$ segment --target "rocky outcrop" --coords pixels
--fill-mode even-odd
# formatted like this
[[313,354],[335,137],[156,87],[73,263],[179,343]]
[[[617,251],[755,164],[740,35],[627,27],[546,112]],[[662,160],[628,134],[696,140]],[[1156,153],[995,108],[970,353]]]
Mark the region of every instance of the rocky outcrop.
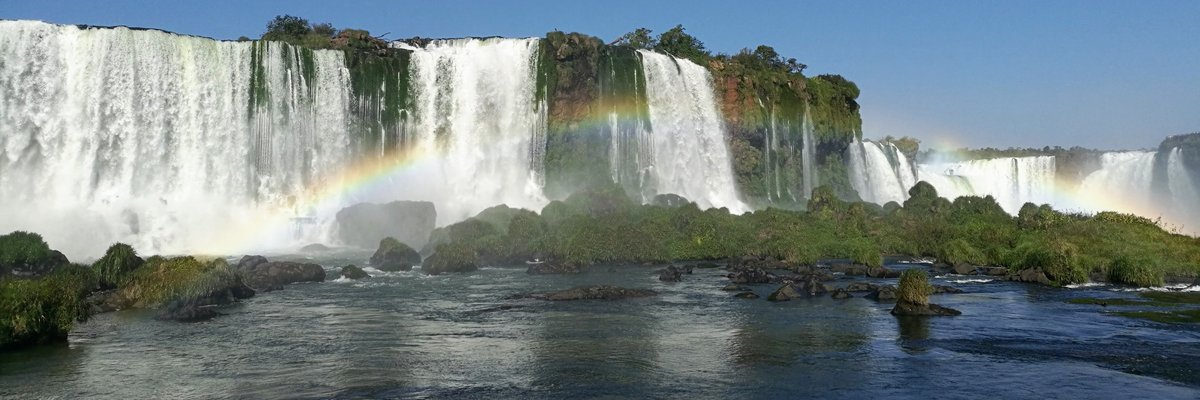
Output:
[[918,304],[906,301],[898,301],[891,311],[891,315],[902,316],[952,316],[961,315],[960,311],[951,308],[945,307],[935,304]]
[[1043,272],[1041,268],[1029,268],[1020,271],[1015,274],[1010,274],[1008,278],[1014,281],[1030,283],[1036,283],[1046,285],[1051,285],[1052,283],[1045,273]]
[[871,292],[876,291],[880,286],[866,282],[852,282],[844,289],[848,292]]
[[759,267],[738,267],[726,276],[732,283],[741,284],[752,284],[769,283],[774,281],[778,278],[773,274]]
[[429,275],[438,275],[446,273],[464,273],[474,271],[478,269],[480,262],[478,254],[470,247],[457,243],[438,245],[434,254],[424,260],[422,264],[422,272]]
[[956,263],[952,268],[953,273],[960,275],[971,275],[976,274],[979,268],[973,265],[965,263]]
[[884,286],[879,286],[872,292],[865,296],[866,298],[878,301],[894,301],[897,299],[895,286],[890,285],[882,285]]
[[832,290],[828,286],[816,279],[811,278],[800,281],[791,281],[787,282],[770,295],[768,296],[768,300],[773,301],[787,301],[793,299],[819,296]]
[[900,272],[883,267],[874,267],[867,269],[866,274],[868,277],[877,278],[897,278],[900,276]]
[[759,295],[752,291],[744,291],[738,293],[734,295],[735,298],[748,299],[756,299],[760,297]]
[[690,266],[678,267],[673,265],[659,271],[658,280],[666,282],[677,282],[681,280],[683,275],[692,273],[692,267]]
[[866,275],[869,268],[865,265],[851,264],[835,264],[831,266],[831,271],[837,273],[842,273],[848,276],[859,276]]
[[411,247],[392,237],[386,237],[380,241],[377,250],[369,259],[371,266],[378,270],[387,272],[406,271],[410,271],[414,265],[419,265],[422,261],[421,255]]
[[242,276],[246,285],[256,290],[269,291],[282,289],[283,285],[301,282],[323,282],[326,277],[325,271],[319,264],[290,262],[271,262],[260,256],[245,256],[235,268]]
[[831,294],[832,299],[848,299],[854,297],[850,292],[845,289],[837,288]]
[[546,261],[529,265],[525,273],[532,275],[565,274],[574,274],[581,273],[583,269],[582,265],[577,263],[554,261]]
[[363,248],[370,248],[386,237],[392,237],[413,248],[420,248],[425,245],[436,224],[436,211],[432,202],[412,201],[396,201],[384,204],[361,203],[340,210],[336,215],[336,236],[342,243]]
[[606,285],[598,285],[596,286],[581,286],[559,291],[552,292],[541,294],[534,294],[523,297],[545,300],[556,301],[587,300],[616,300],[636,298],[651,297],[656,296],[658,293],[647,289],[634,289],[624,288]]
[[207,320],[220,315],[218,309],[222,306],[231,304],[239,300],[253,297],[256,293],[239,278],[235,278],[222,287],[218,287],[196,296],[171,300],[158,309],[155,316],[156,319],[182,322],[198,322]]
[[339,275],[343,278],[356,280],[359,279],[368,278],[369,276],[364,270],[354,265],[348,265],[342,267]]

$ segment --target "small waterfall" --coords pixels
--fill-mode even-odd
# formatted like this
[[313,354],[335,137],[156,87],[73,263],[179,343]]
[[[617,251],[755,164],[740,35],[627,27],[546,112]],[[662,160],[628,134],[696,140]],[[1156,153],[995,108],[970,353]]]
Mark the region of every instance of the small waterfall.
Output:
[[893,201],[901,203],[907,198],[908,189],[915,185],[916,179],[911,165],[905,155],[892,143],[862,142],[855,139],[847,149],[847,159],[852,186],[864,201],[882,204]]
[[654,157],[652,172],[658,193],[671,193],[683,196],[703,207],[728,207],[736,213],[747,209],[739,199],[734,181],[731,160],[722,119],[718,110],[711,78],[706,69],[690,61],[639,49],[642,56],[645,74]]
[[811,197],[813,189],[818,185],[819,181],[818,173],[815,165],[816,159],[816,144],[814,136],[814,125],[810,116],[809,107],[806,103],[805,111],[801,125],[802,137],[801,168],[802,168],[804,197],[807,198]]
[[643,70],[639,54],[634,51],[608,55],[601,66],[599,83],[600,95],[600,108],[606,113],[608,134],[610,139],[609,160],[612,180],[626,189],[628,193],[636,193],[643,202],[649,202],[653,196],[652,191],[653,183],[649,175],[649,169],[654,163],[650,129],[646,108]]

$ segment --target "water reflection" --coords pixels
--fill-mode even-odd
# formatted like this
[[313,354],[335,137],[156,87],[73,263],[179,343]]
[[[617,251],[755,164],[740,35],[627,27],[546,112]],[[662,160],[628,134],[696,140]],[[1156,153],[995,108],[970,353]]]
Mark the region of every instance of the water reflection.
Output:
[[899,336],[898,341],[902,349],[909,354],[919,354],[927,352],[929,348],[927,341],[931,336],[930,321],[930,317],[910,316],[896,316],[899,329]]

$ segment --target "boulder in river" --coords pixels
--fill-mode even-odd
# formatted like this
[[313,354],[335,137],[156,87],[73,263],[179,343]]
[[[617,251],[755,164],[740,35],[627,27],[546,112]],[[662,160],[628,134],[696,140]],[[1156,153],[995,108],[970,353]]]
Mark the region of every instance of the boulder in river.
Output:
[[891,285],[883,285],[877,287],[874,291],[865,296],[866,298],[878,301],[894,301],[897,299],[896,294],[896,288]]
[[581,264],[572,262],[552,261],[543,261],[530,264],[527,268],[526,273],[532,275],[568,274],[574,274],[581,273],[583,269]]
[[846,286],[845,291],[850,292],[871,292],[877,290],[880,286],[867,282],[853,282]]
[[866,272],[867,276],[874,278],[897,278],[900,276],[900,272],[883,267],[871,267],[873,268],[868,268]]
[[859,276],[866,275],[868,268],[867,266],[855,264],[835,264],[831,266],[831,272],[839,272],[845,275],[850,276]]
[[955,287],[940,285],[932,285],[933,290],[931,294],[954,294],[963,293],[963,290]]
[[961,315],[960,311],[951,308],[945,307],[935,304],[921,304],[905,301],[898,301],[890,313],[899,316],[952,316]]
[[759,298],[759,295],[752,291],[744,291],[738,293],[734,295],[735,298],[750,299],[755,299]]
[[990,267],[984,269],[984,274],[991,276],[1006,276],[1008,273],[1008,269],[1004,267]]
[[737,267],[735,270],[727,275],[728,279],[733,283],[740,284],[748,284],[769,283],[775,280],[776,276],[761,268],[755,267]]
[[260,256],[245,256],[235,268],[243,275],[246,285],[253,289],[267,291],[282,289],[283,285],[300,282],[321,282],[325,280],[326,274],[324,270],[320,265],[311,263],[285,262],[270,262]]
[[1030,283],[1037,283],[1045,285],[1051,285],[1051,282],[1041,268],[1029,268],[1020,271],[1015,275],[1010,275],[1009,278],[1015,281]]
[[739,292],[747,291],[751,290],[747,287],[732,283],[727,285],[722,288],[723,291],[734,291]]
[[437,246],[434,254],[424,260],[422,264],[422,272],[429,275],[439,275],[445,273],[463,273],[477,270],[480,263],[478,254],[471,247],[456,243],[442,244]]
[[803,297],[800,290],[792,283],[787,283],[782,286],[770,294],[767,299],[770,301],[787,301]]
[[598,285],[594,286],[579,286],[564,290],[527,296],[531,298],[555,301],[586,300],[614,300],[649,297],[656,296],[658,293],[647,289],[632,289],[606,285]]
[[832,290],[831,297],[834,299],[846,299],[854,297],[850,292],[845,289],[840,288]]
[[961,275],[972,275],[977,273],[979,267],[966,263],[960,263],[962,262],[954,264],[952,271],[956,274]]
[[381,238],[392,237],[413,248],[421,248],[427,243],[436,223],[436,211],[433,203],[421,201],[395,201],[385,204],[363,203],[353,205],[340,210],[336,215],[336,236],[342,243],[363,248],[369,248],[376,245]]
[[386,237],[380,241],[377,250],[369,259],[371,266],[381,271],[389,272],[404,271],[410,271],[414,265],[418,265],[422,263],[422,258],[418,252],[411,247],[392,237]]
[[690,266],[679,267],[672,265],[664,269],[659,271],[658,280],[666,282],[677,282],[681,280],[683,274],[692,274],[692,267]]
[[358,267],[354,265],[346,265],[341,268],[340,272],[340,276],[347,279],[360,279],[370,277],[363,269]]

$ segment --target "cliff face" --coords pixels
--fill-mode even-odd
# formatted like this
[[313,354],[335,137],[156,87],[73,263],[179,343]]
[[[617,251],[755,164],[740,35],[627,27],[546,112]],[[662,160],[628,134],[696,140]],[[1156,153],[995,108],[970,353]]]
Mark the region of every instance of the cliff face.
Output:
[[[737,55],[712,57],[704,66],[710,71],[724,123],[736,181],[743,198],[751,204],[799,205],[813,187],[829,183],[843,197],[854,197],[841,156],[848,144],[862,133],[857,101],[858,87],[837,75],[826,75],[810,78],[784,63],[773,51],[768,55],[746,52]],[[579,189],[617,183],[633,196],[638,196],[645,172],[628,167],[629,161],[648,151],[629,139],[641,129],[653,129],[647,122],[645,84],[639,52],[627,46],[603,44],[598,38],[576,33],[551,32],[543,41],[540,71],[549,112],[546,164],[546,195],[558,199]]]

